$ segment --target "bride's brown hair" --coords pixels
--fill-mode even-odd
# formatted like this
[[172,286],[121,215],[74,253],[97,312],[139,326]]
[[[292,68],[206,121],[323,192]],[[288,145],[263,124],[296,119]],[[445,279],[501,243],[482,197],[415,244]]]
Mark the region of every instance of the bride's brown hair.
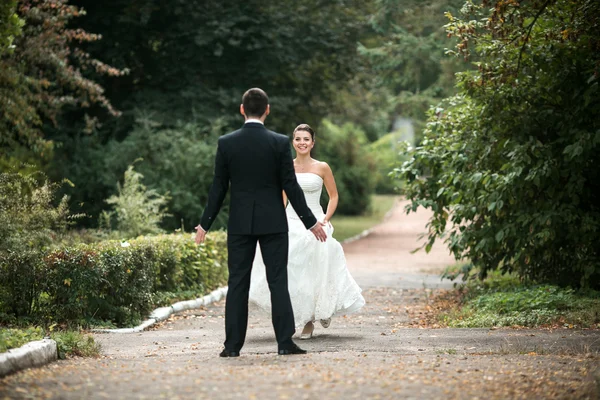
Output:
[[311,137],[314,142],[315,133],[313,129],[307,124],[300,124],[294,129],[293,134],[292,136],[294,137],[296,132],[300,131],[304,131],[308,132],[311,136]]

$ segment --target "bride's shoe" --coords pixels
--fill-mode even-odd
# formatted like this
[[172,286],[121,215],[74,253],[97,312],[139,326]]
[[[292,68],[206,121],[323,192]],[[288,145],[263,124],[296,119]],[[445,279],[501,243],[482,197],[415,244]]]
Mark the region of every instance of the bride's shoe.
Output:
[[331,318],[326,318],[328,319],[321,319],[320,322],[323,328],[327,328],[329,327],[331,322]]
[[312,322],[308,322],[305,326],[300,336],[300,339],[310,339],[312,336],[314,329],[314,325]]

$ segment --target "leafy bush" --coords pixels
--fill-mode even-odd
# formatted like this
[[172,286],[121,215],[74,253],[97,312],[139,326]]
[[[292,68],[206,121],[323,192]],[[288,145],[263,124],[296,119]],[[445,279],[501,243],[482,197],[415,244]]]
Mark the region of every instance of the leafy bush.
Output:
[[169,298],[162,292],[194,291],[197,297],[226,283],[227,275],[226,241],[224,232],[211,232],[204,244],[198,247],[188,235],[162,235],[138,238],[129,242],[109,241],[52,251],[45,259],[47,275],[43,299],[38,310],[45,318],[57,323],[76,323],[88,326],[95,320],[109,321],[119,326],[135,324],[145,317],[152,308],[160,305],[159,300]]
[[41,340],[44,336],[43,330],[39,327],[32,327],[25,329],[8,329],[4,328],[0,329],[0,353],[6,352],[8,350],[20,347],[28,342],[36,340]]
[[93,336],[84,334],[77,331],[59,331],[51,333],[51,338],[56,341],[57,345],[58,357],[61,359],[65,359],[72,356],[85,357],[98,357],[100,354],[101,347],[99,343],[95,342]]
[[168,215],[164,207],[168,200],[167,196],[161,195],[155,190],[149,189],[141,183],[143,176],[142,174],[134,170],[133,165],[129,165],[125,172],[123,184],[117,183],[117,194],[110,197],[105,202],[113,206],[113,210],[107,212],[103,212],[101,216],[102,223],[100,225],[110,230],[112,226],[112,218],[116,219],[116,227],[119,234],[128,237],[135,237],[146,234],[154,234],[160,232],[159,225],[163,218]]
[[392,194],[397,193],[403,181],[392,175],[390,175],[390,171],[394,168],[399,166],[407,158],[403,155],[399,153],[406,148],[405,144],[399,142],[399,135],[395,133],[390,133],[368,145],[368,151],[376,166],[377,171],[374,176],[375,184],[375,192],[379,194]]
[[[50,334],[50,338],[56,341],[59,359],[64,359],[70,356],[91,357],[95,357],[99,355],[100,349],[100,345],[96,342],[92,336],[83,334],[77,331],[55,331]],[[6,328],[0,329],[0,354],[14,348],[18,348],[30,342],[43,339],[45,335],[44,330],[40,327],[30,327],[25,329],[13,328],[8,329]]]
[[324,120],[315,139],[315,157],[322,161],[326,161],[332,169],[336,182],[339,195],[338,213],[348,215],[358,215],[367,211],[370,205],[371,196],[374,192],[375,182],[373,178],[375,170],[375,165],[366,148],[367,141],[364,133],[353,124],[347,123],[340,127],[335,125],[328,120]]
[[[77,185],[67,193],[72,196],[72,204],[83,204],[83,208],[92,218],[80,222],[93,225],[106,207],[102,200],[116,194],[115,181],[122,181],[122,175],[129,165],[135,162],[135,170],[144,176],[143,181],[149,190],[154,190],[158,193],[169,193],[168,202],[164,205],[170,212],[161,222],[161,228],[172,230],[179,228],[183,225],[187,229],[196,225],[206,203],[211,182],[212,182],[217,139],[228,130],[219,119],[177,124],[173,126],[165,127],[153,121],[147,116],[139,116],[134,130],[124,139],[113,139],[105,142],[93,137],[87,137],[75,142],[68,141],[65,145],[70,147],[58,149],[61,154],[60,162],[56,162],[52,167],[59,176],[67,176]],[[224,207],[215,226],[216,230],[226,225],[228,209]],[[66,163],[62,162],[63,158],[73,159]]]
[[[410,210],[415,211],[420,205],[435,212],[429,224],[429,248],[436,239],[444,237],[457,259],[469,259],[479,269],[482,278],[491,270],[515,271],[523,278],[567,286],[589,286],[600,289],[600,170],[596,167],[600,162],[600,103],[598,73],[600,40],[595,29],[600,22],[600,3],[593,1],[574,2],[560,0],[549,2],[493,2],[496,6],[467,3],[464,9],[472,14],[462,17],[450,16],[449,33],[460,38],[456,53],[466,57],[472,50],[478,58],[478,69],[459,74],[459,94],[447,100],[444,108],[432,109],[422,145],[408,152],[410,158],[397,173],[408,180],[406,194],[411,200]],[[449,220],[453,223],[448,233],[446,226]]]
[[44,280],[43,258],[45,253],[76,216],[69,213],[67,205],[67,198],[63,197],[56,207],[54,204],[56,191],[59,185],[48,182],[43,174],[39,173],[5,172],[0,174],[0,314],[25,316],[30,315],[40,294],[40,285]]
[[67,199],[63,198],[57,207],[52,205],[57,185],[48,183],[41,175],[30,175],[19,173],[1,173],[0,178],[0,322],[13,323],[24,318],[47,323],[89,324],[95,320],[110,321],[118,325],[134,323],[144,317],[161,297],[159,292],[195,291],[200,295],[225,283],[227,275],[226,240],[223,232],[210,233],[206,243],[200,246],[194,244],[192,238],[186,235],[163,235],[139,238],[126,243],[107,241],[56,248],[54,242],[59,243],[61,235],[74,216],[70,215],[67,208]]

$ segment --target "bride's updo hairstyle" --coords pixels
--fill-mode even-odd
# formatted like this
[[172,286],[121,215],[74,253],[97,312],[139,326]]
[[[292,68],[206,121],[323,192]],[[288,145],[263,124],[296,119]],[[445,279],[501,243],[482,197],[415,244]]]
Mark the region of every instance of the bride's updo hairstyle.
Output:
[[313,129],[307,124],[300,124],[294,129],[293,133],[293,137],[294,137],[296,132],[300,131],[304,131],[308,132],[311,136],[311,137],[314,142],[315,133]]

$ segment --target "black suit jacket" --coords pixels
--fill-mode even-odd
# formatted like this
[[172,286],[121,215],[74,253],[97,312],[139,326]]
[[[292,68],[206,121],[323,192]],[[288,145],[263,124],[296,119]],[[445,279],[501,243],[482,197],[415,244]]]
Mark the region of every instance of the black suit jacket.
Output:
[[284,190],[290,202],[308,230],[318,222],[307,205],[303,192],[297,182],[288,137],[268,130],[262,124],[250,122],[244,125],[241,129],[219,138],[215,164],[214,178],[209,195],[208,203],[203,213],[200,224],[205,231],[209,230],[221,207],[226,194],[231,184],[230,209],[228,228],[228,234],[258,235],[287,232],[288,227],[281,190]]

